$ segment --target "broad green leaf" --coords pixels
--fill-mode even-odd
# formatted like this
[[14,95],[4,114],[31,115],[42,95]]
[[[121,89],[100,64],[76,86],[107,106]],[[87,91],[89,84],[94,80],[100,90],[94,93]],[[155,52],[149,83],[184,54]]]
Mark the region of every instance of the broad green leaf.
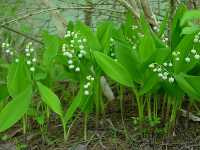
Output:
[[185,5],[180,5],[176,12],[175,16],[173,18],[171,33],[171,46],[172,50],[174,50],[178,44],[179,42],[182,38],[181,34],[182,28],[180,25],[180,21],[183,15],[186,11],[187,9]]
[[152,39],[151,35],[148,33],[147,32],[141,40],[141,42],[139,48],[139,52],[142,63],[143,62],[149,61],[148,60],[151,56],[152,58],[152,56],[156,50],[153,38]]
[[24,116],[23,115],[27,112],[29,105],[31,101],[32,93],[32,89],[30,86],[28,87],[18,95],[11,101],[6,105],[0,113],[0,132],[7,130],[9,128],[13,125],[20,119]]
[[95,58],[97,63],[106,74],[112,79],[118,82],[123,85],[130,87],[131,87],[135,86],[133,85],[133,81],[130,74],[129,73],[125,68],[125,67],[120,64],[120,63],[115,61],[111,58],[107,56],[102,53],[95,51],[94,54]]
[[168,27],[168,22],[169,16],[167,12],[160,26],[159,34],[160,38],[164,33]]
[[136,51],[131,49],[131,48],[126,45],[128,44],[124,44],[119,42],[119,43],[116,49],[115,50],[117,57],[117,59],[129,72],[133,80],[139,83],[140,83],[143,78],[143,75],[141,71],[140,70],[140,62]]
[[97,36],[102,46],[103,50],[107,49],[108,47],[109,49],[110,44],[110,40],[112,32],[112,30],[113,26],[111,22],[106,21],[106,22],[101,23],[97,28]]
[[43,38],[45,50],[43,56],[43,64],[47,66],[49,66],[52,62],[52,61],[57,55],[59,47],[59,38],[57,36],[48,34],[49,33],[45,32],[43,34]]
[[193,34],[200,30],[200,26],[196,25],[195,25],[188,27],[184,27],[182,30],[181,34],[184,35]]
[[63,113],[61,104],[59,98],[47,87],[42,84],[43,83],[37,82],[38,88],[43,101],[56,113],[61,116],[63,116]]
[[84,90],[80,89],[78,94],[72,102],[66,112],[64,118],[65,123],[67,124],[68,122],[73,116],[75,112],[80,105],[82,100],[83,95],[83,91]]
[[147,72],[148,75],[145,79],[142,86],[140,91],[139,92],[140,95],[142,95],[149,92],[151,90],[152,90],[153,87],[158,83],[160,79],[159,79],[158,75],[152,72]]
[[7,79],[7,84],[8,90],[11,96],[13,97],[17,95],[26,89],[31,83],[31,79],[30,74],[25,64],[23,59],[19,59],[21,60],[17,63],[13,63],[9,68]]
[[143,13],[142,13],[140,17],[140,23],[142,31],[144,31],[144,33],[146,33],[150,34],[150,29],[151,29],[150,25],[147,21],[146,18]]
[[199,19],[200,17],[200,10],[192,10],[185,12],[181,20],[180,25],[182,26],[189,21],[196,19]]
[[1,85],[0,83],[0,103],[2,99],[3,100],[5,97],[9,96],[8,90],[6,84]]
[[196,98],[194,99],[199,99],[200,97],[200,92],[199,87],[200,87],[198,83],[200,82],[200,78],[198,75],[197,77],[191,76],[186,75],[182,73],[179,73],[181,74],[175,76],[175,78],[180,88],[191,97]]
[[160,64],[164,63],[165,60],[166,62],[166,60],[170,55],[171,52],[169,48],[158,48],[155,53],[154,55],[155,57],[154,56],[155,62],[156,62]]

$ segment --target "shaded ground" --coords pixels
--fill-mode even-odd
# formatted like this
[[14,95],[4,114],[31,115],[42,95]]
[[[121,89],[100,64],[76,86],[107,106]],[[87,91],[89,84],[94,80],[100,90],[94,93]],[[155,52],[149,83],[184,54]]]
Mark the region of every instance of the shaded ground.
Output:
[[[0,141],[0,150],[14,150],[19,149],[42,150],[105,150],[170,150],[200,150],[200,123],[189,122],[188,128],[185,126],[186,118],[180,118],[173,133],[169,135],[163,135],[162,133],[152,134],[146,134],[139,132],[133,123],[133,119],[131,117],[136,113],[131,111],[131,104],[127,104],[125,115],[125,125],[124,127],[121,118],[120,110],[112,108],[120,108],[113,106],[109,106],[110,110],[107,111],[105,116],[100,121],[98,128],[96,128],[95,123],[94,116],[90,116],[88,125],[87,140],[83,140],[84,131],[83,126],[83,117],[81,116],[75,121],[73,127],[71,128],[70,135],[69,139],[67,143],[63,142],[63,136],[62,129],[61,125],[58,120],[53,120],[50,124],[49,122],[48,132],[42,132],[45,136],[41,136],[41,133],[37,126],[32,130],[25,136],[22,134],[22,130],[18,128],[13,128],[6,133],[7,137],[3,135],[2,138],[10,140]],[[126,132],[123,128],[126,127]],[[49,134],[45,135],[45,133]]]

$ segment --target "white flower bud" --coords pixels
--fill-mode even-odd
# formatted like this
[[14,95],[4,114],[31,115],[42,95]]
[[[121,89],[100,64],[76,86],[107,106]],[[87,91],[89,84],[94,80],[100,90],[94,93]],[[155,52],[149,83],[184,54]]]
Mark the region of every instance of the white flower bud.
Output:
[[186,57],[185,60],[188,64],[190,62],[190,58],[188,57]]
[[176,61],[179,61],[181,59],[178,57],[176,57]]
[[91,75],[89,75],[85,78],[88,80],[92,79],[91,78]]
[[172,53],[173,56],[177,56],[177,54],[174,50]]
[[153,72],[157,72],[157,68],[155,68],[154,67]]
[[36,62],[37,60],[38,59],[34,58],[33,57],[32,62]]
[[171,62],[167,65],[170,67],[174,66],[173,65]]
[[25,52],[29,52],[29,48],[25,48]]
[[192,48],[191,53],[196,54],[196,50],[194,48],[193,50]]
[[193,42],[196,43],[198,42],[198,39],[196,37]]
[[74,62],[72,60],[68,60],[68,64],[72,64]]
[[31,47],[30,52],[34,52],[34,48],[32,48]]
[[30,65],[31,63],[30,59],[29,61],[28,59],[27,64]]
[[174,78],[172,77],[170,77],[169,80],[170,83],[173,83],[174,82]]
[[116,55],[113,53],[111,53],[112,58],[114,56]]
[[111,40],[109,41],[114,42],[114,39],[112,38],[109,39]]
[[153,63],[149,65],[149,68],[154,68],[155,67],[154,63]]
[[198,54],[197,54],[193,57],[198,60],[200,59],[200,55]]
[[159,78],[160,77],[163,77],[163,74],[162,73],[158,73]]
[[27,55],[29,58],[30,54],[31,53],[26,53],[26,57]]
[[75,39],[78,38],[78,34],[75,34],[74,37]]
[[160,72],[163,70],[160,68],[158,68],[157,71]]
[[86,51],[82,50],[81,49],[80,53],[85,54],[86,54]]
[[10,54],[11,55],[15,54],[11,51]]
[[82,58],[83,56],[83,54],[81,53],[77,55],[79,56],[77,57]]
[[84,88],[87,89],[88,87],[87,83],[86,85],[85,83]]
[[34,66],[33,68],[32,66],[30,69],[31,72],[34,72],[35,70]]
[[162,79],[165,80],[167,79],[167,76],[163,76]]
[[76,67],[75,72],[80,72],[80,68],[78,67]]
[[8,49],[4,52],[9,53],[10,53],[10,50]]
[[85,90],[84,93],[84,95],[89,95],[89,91],[87,90]]
[[80,49],[84,49],[84,46],[82,45],[79,46]]
[[18,57],[17,59],[16,57],[15,62],[18,63],[19,61]]
[[84,43],[87,42],[86,38],[84,38],[83,41]]
[[163,74],[164,76],[168,76],[170,74],[168,72],[164,72]]
[[74,56],[72,54],[68,52],[66,56],[69,58],[72,58]]
[[166,62],[162,64],[165,66],[165,68],[168,64]]
[[2,43],[2,48],[5,48],[6,44],[7,43]]
[[69,65],[69,69],[73,69],[74,67],[74,65]]

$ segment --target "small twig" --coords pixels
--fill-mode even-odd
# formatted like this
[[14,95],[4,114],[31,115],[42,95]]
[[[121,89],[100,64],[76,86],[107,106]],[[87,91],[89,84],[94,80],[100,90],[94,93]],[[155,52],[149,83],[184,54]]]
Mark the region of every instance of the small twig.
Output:
[[123,12],[117,11],[112,9],[108,9],[95,7],[91,8],[93,7],[57,7],[53,8],[45,9],[38,11],[34,12],[25,14],[26,15],[21,16],[6,22],[1,23],[1,24],[0,26],[5,25],[18,21],[25,19],[29,17],[43,13],[46,13],[50,11],[58,10],[73,9],[90,9],[88,10],[92,9],[103,10],[112,12],[121,13],[125,13]]
[[31,40],[43,45],[43,42],[36,39],[30,36],[16,30],[4,25],[1,25],[1,27],[5,29],[20,35],[25,37]]

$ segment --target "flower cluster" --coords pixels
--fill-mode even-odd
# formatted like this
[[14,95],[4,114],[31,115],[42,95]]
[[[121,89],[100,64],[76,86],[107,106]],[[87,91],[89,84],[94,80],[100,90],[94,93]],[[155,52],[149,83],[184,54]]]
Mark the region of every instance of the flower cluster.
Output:
[[170,71],[167,70],[167,67],[171,67],[173,66],[171,62],[168,63],[166,62],[164,63],[162,64],[164,65],[160,65],[156,63],[154,63],[150,64],[149,67],[150,68],[154,71],[153,72],[157,73],[159,77],[163,80],[168,80],[169,83],[173,83],[175,80],[172,74],[168,72]]
[[175,60],[178,61],[180,60],[180,51],[173,51],[172,54],[173,57],[175,57]]
[[4,43],[6,42],[2,43],[2,50],[8,55],[13,56],[14,54],[14,52],[11,47],[9,43]]
[[159,26],[154,26],[153,29],[155,32],[159,32],[160,31]]
[[138,29],[138,26],[136,25],[132,25],[132,30],[134,30]]
[[197,51],[197,49],[196,51],[193,47],[187,57],[185,57],[185,61],[186,63],[190,63],[192,59],[199,60],[200,60],[200,55]]
[[94,77],[92,75],[88,75],[86,78],[87,81],[84,85],[84,95],[89,95],[91,90],[92,86],[91,87],[93,80],[94,82]]
[[199,33],[195,35],[193,42],[196,43],[200,43],[200,31]]
[[33,47],[32,46],[32,42],[29,42],[26,46],[25,50],[26,62],[28,66],[30,66],[29,70],[30,68],[30,71],[34,72],[35,70],[35,65],[37,60],[35,56],[35,51]]
[[164,34],[166,33],[162,34],[161,39],[162,37],[162,42],[166,44],[167,44],[169,40],[166,34]]
[[63,55],[67,57],[67,61],[68,67],[70,70],[74,70],[76,72],[80,72],[80,64],[81,60],[86,54],[85,47],[85,43],[88,41],[84,38],[81,38],[79,33],[75,33],[75,32],[68,31],[66,35],[65,36],[66,44],[65,42],[62,46],[62,51]]
[[109,52],[109,56],[115,60],[113,61],[117,61],[117,60],[114,48],[116,47],[114,47],[115,43],[115,40],[112,38],[110,38],[110,45]]

